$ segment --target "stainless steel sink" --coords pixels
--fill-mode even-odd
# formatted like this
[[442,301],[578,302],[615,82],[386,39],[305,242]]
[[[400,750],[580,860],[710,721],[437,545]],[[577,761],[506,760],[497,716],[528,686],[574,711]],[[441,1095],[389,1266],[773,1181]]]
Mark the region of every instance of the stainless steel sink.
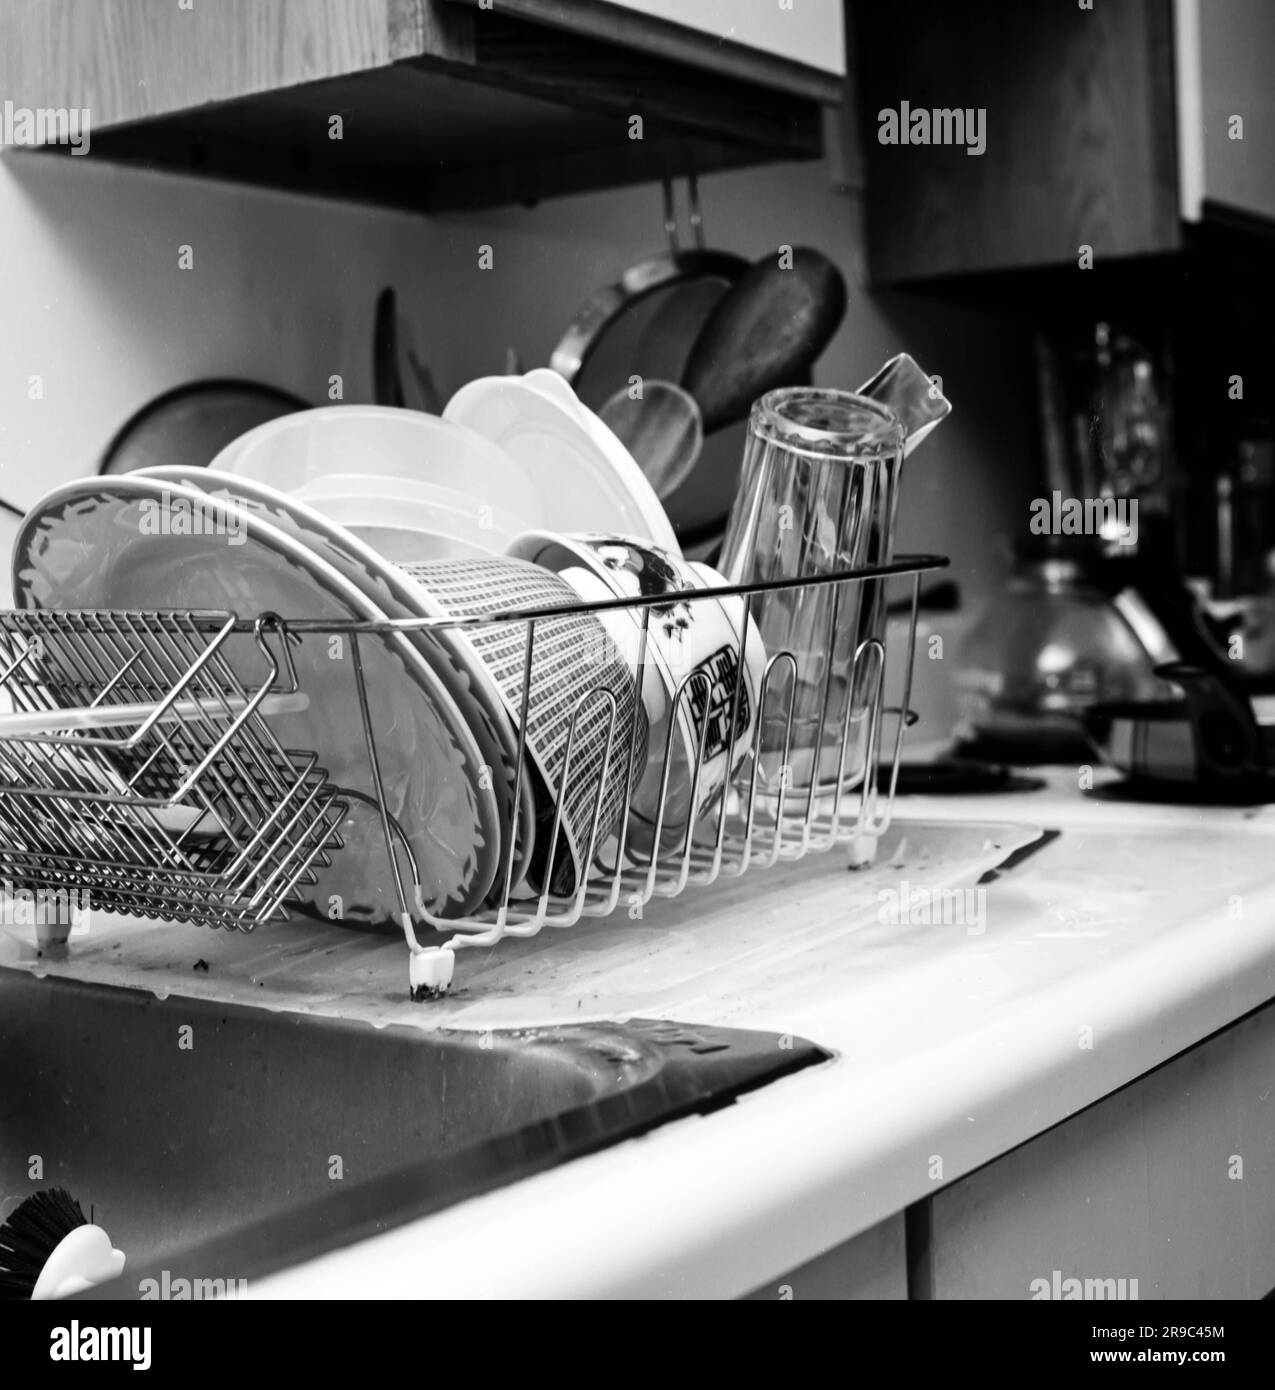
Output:
[[[726,1104],[740,1093],[827,1057],[803,1039],[782,1048],[776,1035],[643,1020],[482,1034],[389,1028],[168,997],[0,970],[0,1216],[37,1187],[66,1186],[129,1256],[124,1278],[107,1289],[116,1297],[136,1296],[140,1279],[166,1268],[171,1276],[252,1278],[649,1129],[669,1119]],[[43,1160],[43,1177],[28,1177],[34,1154]]]

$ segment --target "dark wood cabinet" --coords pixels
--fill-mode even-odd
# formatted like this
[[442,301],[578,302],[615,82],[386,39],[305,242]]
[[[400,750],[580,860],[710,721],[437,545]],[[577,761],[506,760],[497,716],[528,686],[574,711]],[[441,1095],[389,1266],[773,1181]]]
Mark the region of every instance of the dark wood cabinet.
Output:
[[[1214,218],[1275,218],[1275,156],[1269,74],[1275,55],[1275,8],[1266,0],[1099,0],[1088,10],[1075,3],[1024,3],[1020,0],[983,0],[977,5],[927,5],[920,10],[855,2],[851,11],[853,41],[858,53],[858,110],[867,170],[869,255],[874,280],[898,284],[1025,268],[1078,266],[1087,247],[1095,263],[1176,253],[1189,243],[1192,224]],[[882,112],[899,111],[905,101],[913,112],[956,111],[984,114],[986,148],[979,154],[958,143],[881,143]],[[1235,139],[1234,114],[1244,117],[1243,139]]]
[[[926,6],[920,26],[908,7],[858,4],[853,15],[860,60],[861,117],[867,169],[869,256],[874,280],[896,282],[1000,269],[1078,263],[1081,246],[1092,246],[1095,258],[1175,250],[1179,236],[1171,49],[1171,15],[1168,0],[1120,0],[1085,11],[1073,4],[1024,4],[1019,0],[984,0],[978,5]],[[879,112],[898,111],[906,100],[912,112],[954,109],[985,112],[985,149],[978,155],[957,144],[881,144]]]

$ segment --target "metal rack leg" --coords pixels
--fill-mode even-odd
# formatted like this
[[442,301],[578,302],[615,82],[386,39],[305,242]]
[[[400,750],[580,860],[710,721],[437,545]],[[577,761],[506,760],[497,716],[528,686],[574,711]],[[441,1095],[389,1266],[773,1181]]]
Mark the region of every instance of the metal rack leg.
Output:
[[450,988],[454,972],[455,955],[449,944],[425,948],[418,941],[401,874],[377,753],[359,641],[359,633],[351,633],[351,647],[358,699],[374,789],[386,847],[400,909],[400,919],[409,951],[409,989],[411,998],[416,1002],[438,997]]

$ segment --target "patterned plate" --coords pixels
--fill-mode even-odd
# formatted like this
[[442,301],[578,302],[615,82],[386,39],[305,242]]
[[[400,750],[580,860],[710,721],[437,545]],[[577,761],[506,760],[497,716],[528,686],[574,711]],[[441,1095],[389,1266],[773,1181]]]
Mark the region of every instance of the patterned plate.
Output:
[[[516,539],[509,552],[557,573],[583,597],[592,599],[658,597],[668,600],[651,607],[642,697],[651,729],[649,754],[633,796],[627,844],[641,855],[649,854],[663,803],[662,850],[675,849],[685,836],[687,824],[711,808],[728,777],[727,752],[737,767],[750,748],[754,709],[767,662],[758,632],[751,622],[733,744],[730,725],[737,685],[744,606],[741,600],[688,599],[688,593],[725,583],[715,572],[628,537],[601,535],[564,535],[530,532]],[[636,671],[642,612],[629,608],[600,617],[629,628],[618,636],[631,668]],[[695,769],[703,730],[703,758],[695,807],[690,803]],[[687,691],[679,703],[678,693],[685,683]]]
[[[80,480],[51,492],[25,519],[14,546],[13,583],[18,606],[43,608],[226,609],[248,617],[269,610],[291,618],[377,619],[385,613],[308,547],[283,534],[258,515],[180,485],[134,475]],[[479,907],[495,877],[499,840],[496,799],[482,775],[483,761],[465,718],[415,646],[397,636],[361,640],[369,700],[390,811],[404,828],[419,866],[427,905],[435,915],[454,919]],[[308,637],[293,650],[299,681],[311,698],[305,713],[271,718],[272,725],[286,746],[313,749],[335,784],[370,798],[373,790],[348,640]],[[348,921],[393,922],[398,912],[378,816],[370,804],[356,801],[341,833],[345,844],[308,894],[313,911]],[[189,534],[181,519],[199,519],[200,534]]]

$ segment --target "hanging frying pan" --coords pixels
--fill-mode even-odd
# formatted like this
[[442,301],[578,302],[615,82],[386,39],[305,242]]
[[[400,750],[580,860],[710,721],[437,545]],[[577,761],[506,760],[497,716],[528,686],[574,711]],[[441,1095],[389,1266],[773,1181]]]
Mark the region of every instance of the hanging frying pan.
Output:
[[573,319],[551,356],[550,366],[574,386],[582,400],[597,408],[623,381],[598,380],[600,359],[614,353],[619,337],[627,340],[621,352],[625,380],[629,374],[677,379],[704,322],[721,295],[749,266],[745,259],[731,253],[705,248],[696,180],[688,180],[693,249],[683,250],[679,245],[672,185],[664,180],[664,221],[670,249],[628,268],[618,281],[595,292]]
[[[694,244],[689,250],[680,247],[672,186],[664,181],[664,220],[669,250],[633,265],[616,282],[597,291],[576,314],[551,356],[551,366],[573,385],[580,400],[597,411],[636,375],[648,380],[679,382],[701,331],[721,299],[750,266],[747,258],[705,247],[696,180],[688,179],[689,219]],[[729,490],[738,465],[738,451],[717,441],[706,441],[705,456],[710,463],[715,457],[725,466],[705,468],[706,478],[690,481],[664,501],[677,532],[693,532],[707,520],[716,524],[723,487],[718,477],[727,477]]]
[[274,418],[309,408],[309,403],[287,392],[247,380],[209,379],[186,383],[155,398],[129,418],[110,441],[97,468],[101,474],[122,474],[150,467],[176,465],[205,468],[222,448],[245,432]]

